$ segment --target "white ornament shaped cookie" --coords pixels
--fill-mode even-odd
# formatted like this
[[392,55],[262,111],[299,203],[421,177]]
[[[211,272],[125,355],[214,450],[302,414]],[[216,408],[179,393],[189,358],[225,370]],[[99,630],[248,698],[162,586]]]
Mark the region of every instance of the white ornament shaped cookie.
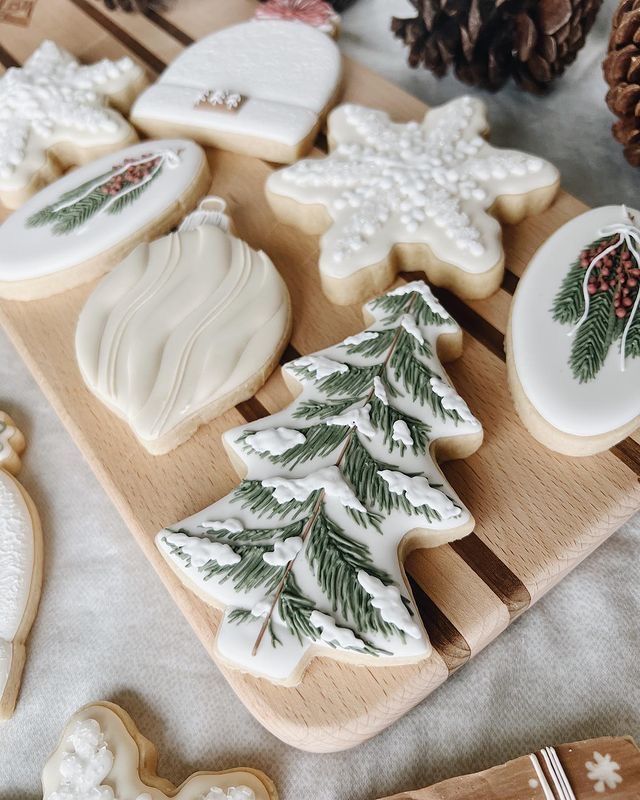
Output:
[[39,517],[33,502],[23,487],[13,476],[20,468],[20,455],[25,445],[24,438],[8,415],[0,410],[0,720],[8,719],[14,711],[26,656],[25,643],[37,612],[42,580],[42,535]]
[[512,305],[507,338],[507,360],[510,386],[516,407],[524,423],[533,436],[550,449],[569,455],[589,455],[606,450],[634,431],[640,424],[640,403],[637,398],[640,380],[640,212],[627,210],[624,206],[606,206],[588,211],[567,223],[553,234],[535,254],[519,283]]
[[177,788],[156,774],[157,755],[154,745],[139,732],[130,716],[119,706],[106,702],[99,702],[82,708],[68,721],[57,748],[48,759],[42,774],[43,800],[277,800],[277,792],[271,780],[262,772],[245,767],[219,772],[196,772]]
[[338,33],[341,19],[339,15],[327,0],[268,0],[257,7],[255,14],[255,20],[282,20],[299,22],[312,26],[325,33],[335,37]]
[[10,68],[0,79],[0,201],[10,208],[16,208],[43,186],[50,182],[69,166],[88,162],[137,140],[136,132],[120,112],[126,113],[137,94],[147,83],[143,70],[128,57],[113,61],[105,59],[91,65],[81,65],[71,54],[51,41],[44,41],[20,68]]
[[[336,44],[327,36],[311,26],[289,21],[252,20],[213,33],[187,48],[137,100],[132,109],[131,118],[136,126],[150,135],[186,135],[204,144],[280,163],[290,163],[310,150],[326,113],[335,101],[341,77],[341,56]],[[231,106],[222,99],[229,96],[239,98]]]
[[227,232],[230,223],[219,198],[207,198],[177,232],[139,247],[98,284],[81,312],[76,333],[76,352],[81,373],[90,390],[129,425],[143,446],[153,454],[166,453],[190,437],[197,428],[257,392],[275,368],[291,334],[291,311],[287,287],[269,258]]
[[329,299],[340,304],[359,302],[388,287],[400,270],[424,270],[432,282],[468,299],[487,297],[499,288],[505,268],[499,220],[512,223],[545,209],[552,202],[559,185],[559,173],[550,163],[522,152],[492,147],[483,137],[488,128],[484,103],[467,95],[427,112],[422,122],[395,123],[385,112],[354,105],[342,105],[329,115],[329,154],[326,158],[305,160],[271,174],[267,184],[267,195],[277,216],[311,234],[322,234],[319,266],[323,288]]
[[383,666],[410,663],[429,657],[431,647],[411,595],[401,562],[414,547],[435,546],[464,536],[473,529],[473,519],[442,474],[433,457],[467,457],[481,445],[482,428],[447,379],[440,362],[461,355],[461,330],[424,283],[416,282],[391,291],[364,307],[372,326],[340,344],[285,365],[283,374],[297,398],[286,410],[225,433],[224,442],[234,463],[246,476],[233,492],[204,510],[160,532],[155,542],[176,575],[209,604],[226,610],[215,640],[218,655],[233,667],[284,685],[296,684],[313,655]]
[[0,298],[28,300],[49,296],[95,279],[121,260],[141,241],[148,240],[175,226],[206,192],[211,182],[205,152],[192,141],[178,139],[143,142],[106,156],[85,166],[75,169],[41,191],[10,216],[0,227]]

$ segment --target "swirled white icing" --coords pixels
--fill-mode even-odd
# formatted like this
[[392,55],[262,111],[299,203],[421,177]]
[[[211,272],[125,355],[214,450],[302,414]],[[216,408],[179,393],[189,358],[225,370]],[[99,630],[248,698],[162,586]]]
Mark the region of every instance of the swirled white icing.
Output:
[[63,141],[82,147],[115,145],[129,134],[130,126],[120,115],[105,104],[109,97],[129,89],[143,77],[143,71],[128,56],[112,62],[108,58],[89,66],[80,65],[71,54],[51,41],[44,41],[20,68],[10,68],[0,79],[0,189],[14,189],[27,184],[31,176],[42,166],[45,150]]
[[6,471],[0,469],[0,699],[8,679],[11,665],[12,642],[19,630],[29,602],[34,566],[35,552],[33,522],[19,485]]
[[97,286],[80,315],[76,336],[76,351],[83,378],[94,393],[127,421],[140,441],[153,452],[167,451],[164,441],[180,425],[197,427],[199,416],[215,406],[219,413],[247,396],[245,385],[270,363],[282,343],[288,326],[289,302],[285,285],[267,256],[214,226],[204,225],[192,231],[180,232],[140,246]]
[[[186,128],[198,139],[198,132],[210,130],[255,138],[254,151],[260,156],[260,141],[292,146],[305,139],[318,123],[319,117],[330,103],[340,79],[341,61],[339,49],[329,37],[310,26],[282,20],[262,21],[253,20],[215,32],[186,49],[165,71],[157,82],[140,95],[132,108],[132,119],[143,124],[158,121],[170,122],[177,129]],[[234,113],[205,113],[194,106],[194,95],[225,86],[246,99]]]
[[393,123],[385,112],[354,105],[343,105],[332,112],[329,119],[330,154],[324,159],[305,160],[272,174],[267,184],[268,192],[290,198],[302,204],[323,204],[333,221],[321,242],[320,268],[323,275],[334,278],[346,278],[362,268],[385,260],[396,243],[415,243],[428,245],[439,259],[471,273],[483,273],[497,264],[501,253],[500,226],[487,212],[498,196],[523,194],[556,184],[558,172],[550,163],[517,151],[495,149],[480,136],[487,128],[485,108],[482,102],[467,95],[427,112],[423,122]]

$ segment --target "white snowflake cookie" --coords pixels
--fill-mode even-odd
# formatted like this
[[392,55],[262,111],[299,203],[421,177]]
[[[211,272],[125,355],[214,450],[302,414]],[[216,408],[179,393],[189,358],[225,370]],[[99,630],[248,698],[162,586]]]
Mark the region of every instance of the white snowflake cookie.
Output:
[[274,173],[267,182],[267,193],[274,210],[281,218],[311,233],[323,233],[319,266],[324,291],[334,303],[354,303],[388,287],[399,270],[424,270],[433,283],[447,287],[466,299],[487,297],[499,288],[503,277],[504,259],[499,220],[512,223],[545,209],[552,201],[559,185],[559,172],[547,161],[518,151],[497,149],[482,138],[488,128],[484,103],[466,95],[427,112],[422,122],[396,123],[384,112],[355,105],[342,105],[329,115],[330,154],[325,158],[306,160]]
[[219,772],[196,772],[176,789],[155,773],[157,755],[154,746],[140,734],[133,721],[123,709],[111,703],[101,702],[84,707],[69,720],[58,745],[45,766],[42,774],[43,800],[159,800],[270,800],[277,800],[276,790],[271,780],[261,772],[248,768],[241,768]]
[[92,65],[82,65],[68,52],[50,40],[42,43],[20,68],[10,68],[0,79],[0,201],[9,208],[16,208],[36,191],[70,165],[85,162],[137,140],[135,131],[119,112],[126,112],[137,94],[147,82],[143,70],[128,57],[113,61],[105,59]]

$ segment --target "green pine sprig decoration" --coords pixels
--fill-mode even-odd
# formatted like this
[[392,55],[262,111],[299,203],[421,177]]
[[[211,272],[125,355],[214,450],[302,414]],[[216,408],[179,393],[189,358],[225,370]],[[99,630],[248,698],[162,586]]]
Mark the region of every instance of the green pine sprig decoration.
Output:
[[[600,251],[617,243],[620,237],[616,234],[598,238],[584,249],[577,260],[570,267],[555,297],[551,311],[552,317],[558,324],[574,326],[569,362],[574,378],[581,383],[593,381],[598,375],[604,364],[612,345],[621,341],[628,322],[628,311],[619,314],[622,302],[634,302],[638,291],[638,281],[629,271],[640,267],[623,244],[608,254],[608,263],[603,259],[596,260],[589,277],[589,304],[587,317],[581,322],[585,309],[584,285],[587,270]],[[626,342],[625,357],[635,358],[640,356],[640,322],[637,316],[631,324]]]

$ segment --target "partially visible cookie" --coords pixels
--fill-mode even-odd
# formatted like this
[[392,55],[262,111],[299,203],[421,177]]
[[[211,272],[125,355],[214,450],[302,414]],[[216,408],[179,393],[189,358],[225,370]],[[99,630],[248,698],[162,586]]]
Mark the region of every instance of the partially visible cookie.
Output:
[[230,221],[219,198],[207,198],[177,232],[138,247],[94,289],[80,315],[76,333],[76,352],[81,373],[91,391],[129,425],[143,446],[153,454],[165,453],[182,443],[200,426],[256,393],[277,365],[291,332],[291,309],[287,287],[269,258],[229,233]]
[[139,732],[130,716],[119,706],[106,702],[99,702],[84,707],[71,717],[67,724],[57,747],[45,765],[42,776],[43,800],[116,800],[236,800],[277,800],[277,792],[271,780],[260,771],[245,767],[221,772],[196,772],[177,788],[156,774],[157,754],[154,746]]
[[310,150],[327,112],[335,102],[341,78],[342,66],[340,51],[331,38],[310,25],[286,20],[259,20],[255,19],[213,33],[187,48],[165,71],[156,82],[140,95],[131,110],[131,119],[139,129],[152,136],[183,135],[205,144],[279,163],[291,163]]
[[267,196],[277,216],[311,234],[322,234],[319,265],[323,288],[330,301],[341,304],[360,302],[389,287],[400,270],[424,270],[431,282],[450,289],[465,299],[486,298],[499,288],[504,274],[504,257],[499,220],[512,224],[545,209],[555,197],[559,184],[559,173],[550,163],[522,152],[493,148],[483,137],[488,128],[484,103],[466,95],[427,112],[422,122],[395,123],[385,112],[350,104],[338,107],[329,115],[329,154],[326,158],[305,160],[272,174],[267,183]]
[[632,433],[640,424],[640,259],[640,212],[620,206],[606,206],[587,211],[564,225],[551,236],[535,254],[520,281],[513,300],[506,339],[509,385],[518,413],[530,433],[548,448],[568,455],[585,456],[606,450]]
[[22,68],[10,68],[0,79],[0,201],[9,208],[15,208],[71,165],[85,163],[137,140],[136,132],[121,114],[127,112],[134,98],[147,82],[143,71],[129,56],[113,61],[105,59],[91,65],[82,65],[65,49],[47,40],[29,57]]
[[39,516],[32,500],[22,486],[13,476],[20,468],[20,454],[24,448],[24,438],[8,415],[0,410],[0,720],[7,720],[14,711],[26,655],[25,644],[38,607],[42,577],[42,537]]
[[0,297],[15,300],[32,300],[58,293],[95,279],[121,260],[139,243],[162,234],[178,223],[206,192],[210,183],[210,175],[205,152],[193,142],[181,139],[142,142],[71,171],[33,197],[7,219],[0,228]]
[[339,15],[327,0],[265,0],[256,10],[254,19],[263,20],[280,20],[295,21],[310,25],[325,33],[335,37],[338,33],[341,19]]

